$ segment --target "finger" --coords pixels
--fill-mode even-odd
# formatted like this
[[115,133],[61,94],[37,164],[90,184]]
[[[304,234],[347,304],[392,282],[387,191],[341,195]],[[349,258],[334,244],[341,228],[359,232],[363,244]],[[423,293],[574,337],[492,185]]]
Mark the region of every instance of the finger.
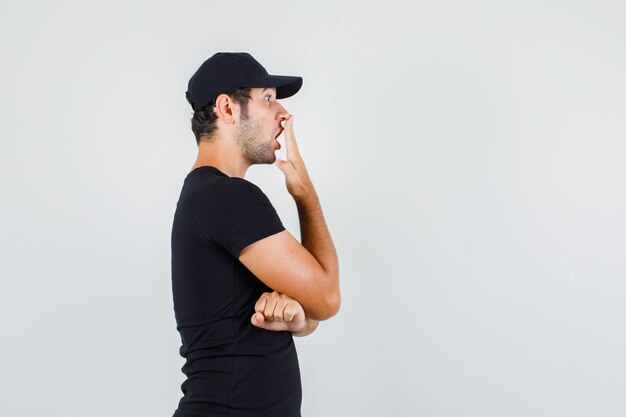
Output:
[[295,134],[293,130],[293,123],[294,115],[290,115],[290,117],[286,120],[285,125],[284,132],[286,148],[286,157],[288,161],[292,161],[296,157],[299,155],[299,151],[295,137]]
[[283,135],[285,142],[287,159],[289,160],[291,153],[291,138],[293,134],[293,129],[292,125],[293,119],[293,115],[291,115],[285,120],[283,132]]
[[296,301],[297,302],[290,302],[284,313],[284,321],[289,322],[293,320],[298,313],[300,313],[304,314],[304,311],[300,303]]
[[272,297],[268,297],[268,299],[267,303],[263,312],[266,319],[272,319],[274,314],[274,311],[276,307],[276,299]]
[[286,308],[289,304],[288,300],[286,303],[283,303],[279,302],[276,306],[274,313],[273,318],[276,321],[282,321],[284,320],[285,310]]
[[267,302],[269,294],[269,293],[265,292],[267,293],[263,293],[257,301],[255,305],[255,312],[263,312],[265,309]]
[[285,309],[284,312],[284,316],[283,320],[286,322],[291,322],[296,314],[298,309],[297,308],[294,304],[290,303]]

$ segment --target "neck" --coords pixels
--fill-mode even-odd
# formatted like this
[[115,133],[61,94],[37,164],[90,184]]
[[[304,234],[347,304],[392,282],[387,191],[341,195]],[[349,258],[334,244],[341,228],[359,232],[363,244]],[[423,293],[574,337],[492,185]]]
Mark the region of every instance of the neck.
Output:
[[219,140],[222,138],[216,138],[210,142],[201,142],[198,146],[198,153],[197,158],[192,168],[192,170],[201,166],[212,166],[218,169],[230,177],[244,178],[247,170],[250,165],[244,159],[240,147],[236,145],[231,141]]

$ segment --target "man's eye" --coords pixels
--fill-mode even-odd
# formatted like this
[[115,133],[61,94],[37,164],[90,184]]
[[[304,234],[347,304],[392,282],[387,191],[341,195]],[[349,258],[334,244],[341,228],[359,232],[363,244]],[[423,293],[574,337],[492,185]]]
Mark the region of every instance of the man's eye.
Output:
[[266,95],[268,96],[265,96],[266,99],[271,99],[271,95]]

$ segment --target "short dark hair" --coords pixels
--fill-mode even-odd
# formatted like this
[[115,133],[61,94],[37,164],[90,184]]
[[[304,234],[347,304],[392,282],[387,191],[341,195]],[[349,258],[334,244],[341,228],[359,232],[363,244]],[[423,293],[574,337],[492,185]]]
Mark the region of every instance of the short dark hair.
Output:
[[[215,105],[215,101],[212,101],[203,107],[195,111],[191,121],[191,128],[196,138],[197,145],[198,144],[203,141],[208,142],[212,141],[217,127],[217,117],[214,110]],[[244,119],[248,117],[248,103],[250,99],[250,94],[251,88],[239,88],[226,94],[241,106],[242,115]]]

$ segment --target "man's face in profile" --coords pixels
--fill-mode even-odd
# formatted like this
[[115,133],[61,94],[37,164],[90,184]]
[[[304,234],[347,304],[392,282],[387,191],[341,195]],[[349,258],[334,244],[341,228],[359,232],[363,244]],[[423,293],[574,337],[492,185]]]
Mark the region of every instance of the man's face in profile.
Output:
[[276,161],[275,151],[282,147],[275,138],[284,130],[280,122],[290,115],[276,99],[276,88],[252,88],[246,112],[240,112],[239,134],[237,140],[242,149],[244,159],[251,164],[272,164]]

